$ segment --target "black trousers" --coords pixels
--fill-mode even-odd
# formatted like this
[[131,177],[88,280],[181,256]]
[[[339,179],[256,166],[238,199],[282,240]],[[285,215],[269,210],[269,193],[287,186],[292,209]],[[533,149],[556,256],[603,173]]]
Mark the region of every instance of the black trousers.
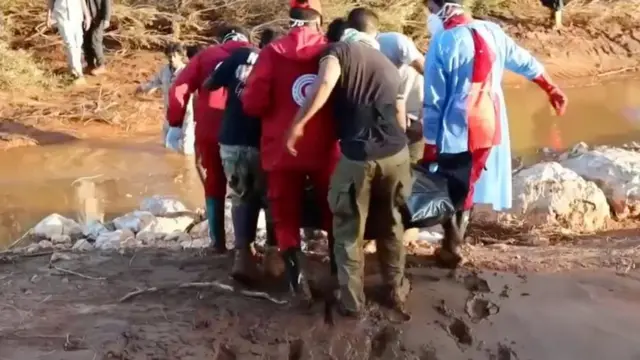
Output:
[[93,21],[90,26],[89,29],[84,32],[83,48],[85,59],[89,67],[98,67],[104,65],[104,52],[103,45],[104,27],[102,21]]
[[550,9],[555,11],[559,11],[563,9],[563,7],[570,1],[568,0],[541,0],[542,5]]

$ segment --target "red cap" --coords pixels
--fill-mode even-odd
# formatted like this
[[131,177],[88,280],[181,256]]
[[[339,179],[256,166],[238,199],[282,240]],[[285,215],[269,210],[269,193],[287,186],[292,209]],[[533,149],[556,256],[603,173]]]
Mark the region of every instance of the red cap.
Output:
[[318,13],[322,13],[322,8],[320,2],[320,0],[290,0],[290,8],[306,8],[314,10],[318,12]]

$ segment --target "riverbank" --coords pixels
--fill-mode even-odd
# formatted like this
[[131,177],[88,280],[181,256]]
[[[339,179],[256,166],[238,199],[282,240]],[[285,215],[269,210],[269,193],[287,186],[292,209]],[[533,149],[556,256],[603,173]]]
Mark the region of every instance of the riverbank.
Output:
[[[219,18],[234,19],[251,27],[257,35],[261,22],[282,18],[282,6],[275,6],[281,0],[265,0],[261,2],[241,2],[242,6],[227,7],[224,2],[217,7],[197,9],[186,3],[174,9],[175,3],[147,3],[143,1],[117,2],[111,28],[107,34],[109,72],[100,78],[88,77],[88,85],[81,88],[66,86],[64,53],[58,35],[44,27],[45,4],[28,0],[11,0],[3,4],[1,9],[6,16],[4,36],[13,48],[21,49],[19,54],[5,51],[0,62],[4,76],[0,81],[4,88],[0,90],[0,149],[63,143],[78,139],[113,138],[135,139],[157,133],[161,126],[163,108],[159,97],[133,97],[136,86],[153,76],[163,61],[160,49],[163,43],[177,37],[186,42],[206,41],[211,39],[212,24],[219,24]],[[548,12],[537,0],[508,0],[477,11],[478,15],[501,23],[517,42],[531,51],[545,63],[548,71],[563,85],[577,85],[592,84],[637,70],[639,64],[640,34],[636,27],[640,14],[638,1],[615,1],[608,3],[573,1],[565,12],[565,28],[556,31],[550,28]],[[421,47],[426,47],[424,16],[419,2],[409,7],[402,1],[389,1],[379,7],[383,25],[387,29],[405,32],[415,38]],[[323,2],[327,18],[343,15],[350,8],[344,2],[333,0]],[[505,80],[509,86],[522,86],[525,80],[509,74]],[[254,7],[259,17],[248,17]],[[273,9],[273,14],[263,9]]]

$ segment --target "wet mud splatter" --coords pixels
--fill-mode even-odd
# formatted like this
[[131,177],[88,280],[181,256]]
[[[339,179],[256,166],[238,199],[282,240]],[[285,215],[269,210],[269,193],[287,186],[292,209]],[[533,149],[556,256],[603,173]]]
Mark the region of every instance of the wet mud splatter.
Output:
[[477,296],[473,296],[467,300],[465,308],[467,314],[472,320],[472,322],[477,323],[493,315],[495,315],[500,311],[500,307],[496,304],[488,300],[481,298]]
[[369,359],[378,359],[383,357],[387,353],[394,350],[393,348],[399,346],[400,338],[400,330],[392,326],[385,326],[379,331],[374,335],[371,341],[371,349]]
[[498,343],[498,347],[495,353],[489,351],[489,360],[520,360],[516,352],[508,345],[502,343]]
[[463,282],[468,291],[475,292],[488,293],[492,291],[487,281],[481,277],[477,273],[473,273],[464,277]]

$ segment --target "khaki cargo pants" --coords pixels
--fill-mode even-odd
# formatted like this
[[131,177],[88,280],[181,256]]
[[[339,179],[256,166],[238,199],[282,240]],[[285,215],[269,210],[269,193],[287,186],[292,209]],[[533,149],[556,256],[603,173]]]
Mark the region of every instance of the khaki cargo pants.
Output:
[[410,142],[408,146],[411,160],[411,164],[417,164],[422,160],[424,155],[425,142],[424,138],[419,141],[414,142]]
[[[232,190],[231,195],[232,204],[234,208],[242,204],[247,204],[252,203],[255,207],[255,221],[257,221],[260,208],[264,209],[265,213],[265,219],[267,223],[267,245],[272,246],[276,245],[273,233],[273,221],[266,197],[266,178],[261,166],[259,149],[254,147],[246,146],[228,145],[220,144],[220,157],[229,188]],[[251,223],[246,225],[250,227],[250,229],[243,226],[239,229],[234,229],[236,240],[236,247],[243,247],[245,244],[240,243],[244,240],[253,241],[255,234],[255,226],[252,219]]]
[[376,239],[377,252],[384,284],[394,288],[400,287],[404,278],[405,250],[402,241],[404,230],[400,209],[406,202],[411,192],[412,181],[409,152],[407,148],[392,156],[374,161],[354,161],[342,156],[335,170],[331,180],[328,198],[333,215],[333,228],[335,240],[334,250],[338,271],[338,279],[340,287],[340,298],[344,309],[357,312],[361,310],[365,303],[363,286],[365,229],[368,222],[371,228],[366,231]]
[[265,183],[265,176],[261,168],[259,148],[246,146],[228,145],[220,144],[220,156],[229,187],[232,191],[231,197],[233,203],[248,201],[263,197],[266,190]]

